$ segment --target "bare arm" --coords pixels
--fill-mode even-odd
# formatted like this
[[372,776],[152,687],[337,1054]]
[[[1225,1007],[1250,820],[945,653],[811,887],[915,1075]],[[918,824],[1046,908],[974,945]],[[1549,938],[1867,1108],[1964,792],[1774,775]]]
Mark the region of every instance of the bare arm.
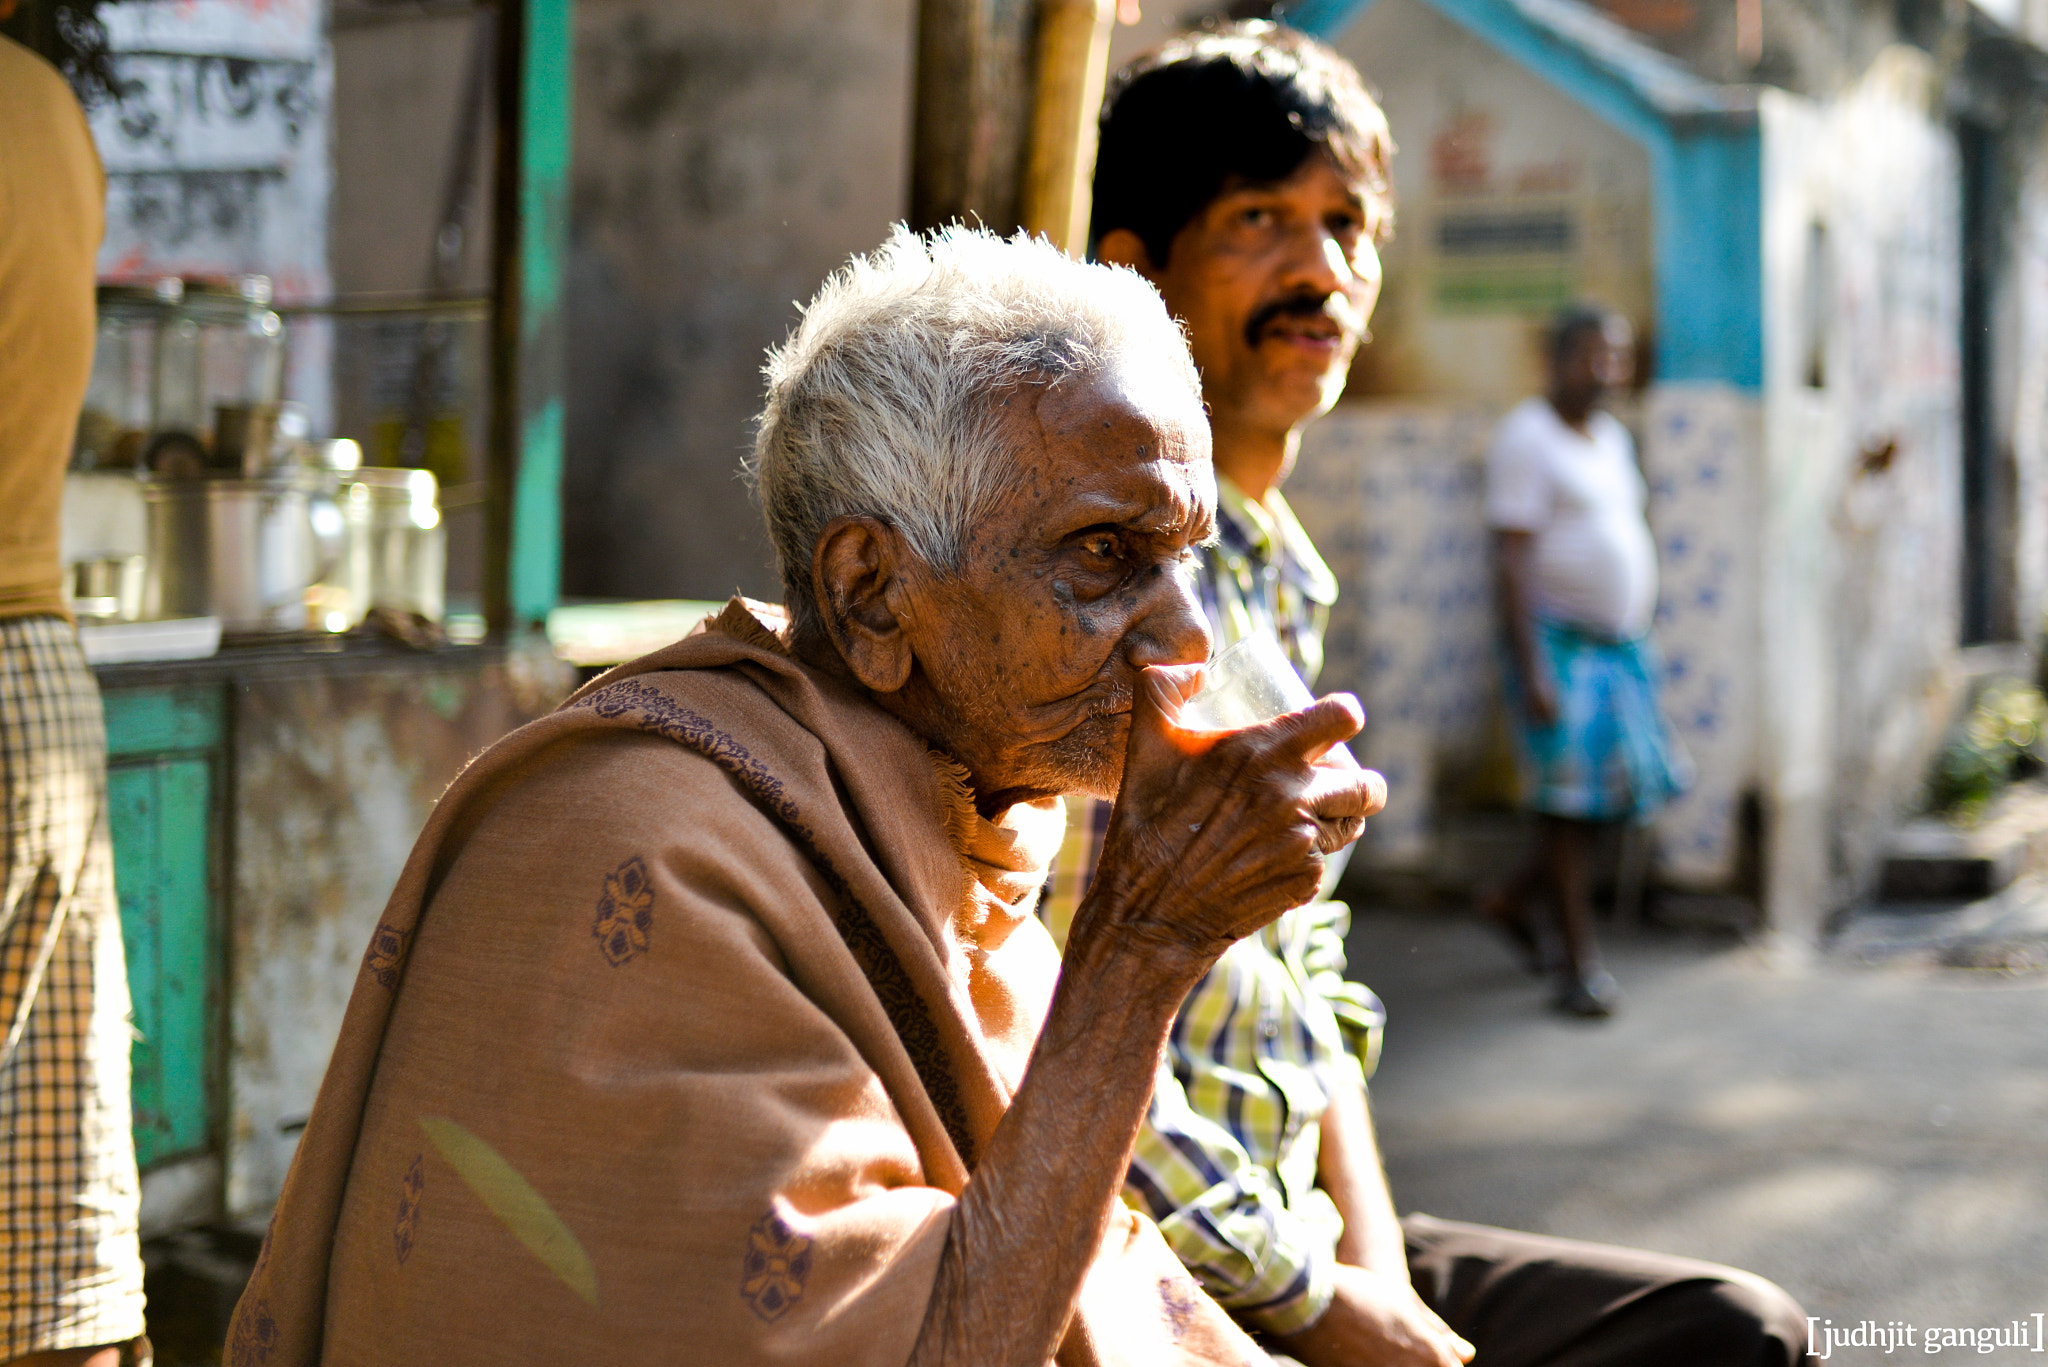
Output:
[[1167,724],[1193,672],[1150,668],[1134,710],[1125,778],[1094,884],[1075,917],[1058,988],[1025,1078],[956,1210],[912,1363],[917,1367],[1043,1367],[1057,1349],[1111,1213],[1148,1100],[1168,1029],[1184,995],[1228,945],[1315,894],[1325,852],[1349,842],[1384,801],[1384,784],[1368,771],[1313,766],[1323,749],[1356,733],[1361,719],[1354,702],[1342,697],[1203,746]]
[[1455,1367],[1474,1358],[1473,1347],[1453,1332],[1413,1291],[1406,1262],[1404,1241],[1385,1178],[1363,1086],[1347,1084],[1334,1088],[1321,1125],[1318,1178],[1345,1221],[1337,1247],[1336,1292],[1327,1311],[1308,1329],[1283,1341],[1289,1353],[1313,1367]]
[[1404,1241],[1382,1166],[1364,1087],[1347,1083],[1334,1088],[1320,1128],[1319,1184],[1330,1195],[1345,1223],[1336,1251],[1340,1262],[1405,1278],[1408,1274]]
[[1534,533],[1496,528],[1492,535],[1497,599],[1516,668],[1532,718],[1544,726],[1554,724],[1558,717],[1555,683],[1542,664],[1537,651],[1533,593]]

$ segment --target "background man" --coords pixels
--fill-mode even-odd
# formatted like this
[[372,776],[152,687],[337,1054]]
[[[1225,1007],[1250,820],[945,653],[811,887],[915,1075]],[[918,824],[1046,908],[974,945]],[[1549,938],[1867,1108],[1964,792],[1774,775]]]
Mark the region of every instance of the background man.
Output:
[[[130,1127],[128,995],[105,809],[105,742],[100,697],[83,659],[62,591],[59,537],[63,478],[94,353],[95,259],[103,231],[104,181],[83,113],[62,76],[40,57],[0,35],[0,509],[0,778],[5,801],[4,900],[0,900],[0,1338],[0,1362],[111,1367],[143,1332],[143,1276],[137,1239],[139,1191]],[[0,0],[0,22],[14,15],[14,0]]]
[[1648,635],[1657,600],[1656,546],[1646,520],[1646,490],[1626,428],[1596,405],[1633,372],[1633,340],[1628,322],[1607,310],[1585,307],[1564,313],[1552,331],[1548,395],[1527,399],[1508,414],[1497,431],[1488,459],[1486,520],[1493,531],[1498,607],[1511,653],[1507,687],[1527,805],[1538,815],[1539,840],[1526,865],[1481,908],[1540,967],[1539,941],[1528,915],[1533,895],[1544,892],[1561,953],[1557,1006],[1569,1014],[1596,1018],[1610,1015],[1620,997],[1612,976],[1601,966],[1590,907],[1590,860],[1601,824],[1647,820],[1686,785],[1685,763],[1659,709],[1656,659]]
[[[1787,1362],[1805,1336],[1798,1308],[1780,1289],[1731,1269],[1412,1216],[1397,1222],[1376,1148],[1364,1088],[1383,1014],[1371,994],[1343,981],[1346,908],[1315,901],[1233,947],[1191,992],[1169,1037],[1168,1064],[1134,1153],[1125,1196],[1154,1215],[1175,1251],[1218,1300],[1293,1356],[1318,1367],[1450,1363],[1477,1355],[1485,1367],[1531,1364]],[[1312,679],[1335,583],[1279,494],[1306,423],[1336,401],[1381,286],[1377,245],[1391,228],[1388,125],[1351,66],[1328,49],[1286,29],[1254,22],[1174,40],[1118,74],[1106,102],[1094,189],[1094,252],[1150,278],[1187,328],[1210,418],[1218,483],[1218,536],[1196,567],[1205,607],[1221,644],[1255,631],[1273,632]],[[1056,933],[1086,873],[1101,814],[1075,821],[1044,910]]]

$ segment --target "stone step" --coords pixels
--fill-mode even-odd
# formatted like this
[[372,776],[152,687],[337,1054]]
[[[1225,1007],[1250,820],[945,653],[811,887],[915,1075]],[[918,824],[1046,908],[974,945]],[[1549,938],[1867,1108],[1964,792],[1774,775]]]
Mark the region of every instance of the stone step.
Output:
[[1998,797],[1972,826],[1959,826],[1939,817],[1923,817],[1902,825],[1889,842],[1879,894],[1884,901],[1899,903],[1934,903],[1985,898],[1997,894],[2030,869],[2048,866],[2048,784],[2031,782],[2013,785]]
[[2048,875],[2033,872],[1991,896],[1967,902],[1896,902],[1857,908],[1843,919],[1826,946],[1832,956],[1860,963],[1911,963],[2014,973],[2037,972],[2048,967]]

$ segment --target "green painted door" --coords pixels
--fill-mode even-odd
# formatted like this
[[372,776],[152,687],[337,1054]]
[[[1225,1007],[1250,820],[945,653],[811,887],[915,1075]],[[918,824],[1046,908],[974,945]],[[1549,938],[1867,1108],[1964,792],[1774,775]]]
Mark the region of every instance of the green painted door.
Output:
[[140,1167],[206,1146],[209,1138],[209,974],[215,959],[208,903],[211,766],[203,756],[111,763],[108,790],[116,879],[137,1037],[131,1053],[134,1138]]
[[134,1137],[141,1167],[207,1148],[215,1134],[215,1006],[220,990],[213,889],[214,776],[225,738],[225,698],[218,684],[107,689],[104,695],[109,758],[108,802],[116,881],[137,1038],[131,1052]]

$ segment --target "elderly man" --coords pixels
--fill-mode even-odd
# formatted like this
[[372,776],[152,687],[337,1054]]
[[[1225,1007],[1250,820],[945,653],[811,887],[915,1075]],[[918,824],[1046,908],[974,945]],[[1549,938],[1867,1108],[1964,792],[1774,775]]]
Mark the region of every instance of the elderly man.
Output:
[[[1785,1362],[1804,1338],[1800,1309],[1778,1288],[1729,1268],[1416,1216],[1397,1220],[1376,1148],[1363,1081],[1376,1056],[1382,1011],[1370,992],[1344,981],[1346,908],[1327,900],[1300,907],[1232,947],[1191,993],[1169,1037],[1169,1066],[1136,1144],[1125,1198],[1157,1219],[1169,1244],[1214,1296],[1244,1322],[1313,1367],[1445,1367],[1474,1355],[1481,1366]],[[1105,106],[1095,182],[1094,253],[1145,274],[1187,328],[1209,412],[1219,490],[1218,541],[1202,549],[1198,572],[1213,632],[1225,643],[1256,631],[1275,635],[1312,679],[1336,584],[1280,494],[1306,424],[1336,401],[1382,284],[1376,247],[1391,226],[1388,125],[1353,68],[1330,49],[1273,24],[1244,23],[1175,39],[1120,73]],[[1077,815],[1044,911],[1056,935],[1078,904],[1094,850],[1115,825],[1107,807]]]
[[[1336,698],[1244,731],[1196,736],[1173,725],[1209,643],[1184,564],[1213,528],[1214,489],[1197,383],[1176,328],[1137,276],[1069,261],[1048,247],[954,229],[926,242],[901,234],[830,281],[772,364],[755,470],[788,593],[789,627],[737,600],[703,632],[604,677],[476,762],[437,807],[370,947],[334,1058],[228,1345],[229,1363],[630,1362],[877,1364],[1245,1364],[1265,1359],[1116,1196],[1177,1002],[1229,944],[1314,893],[1326,854],[1354,838],[1384,792],[1375,775],[1318,758],[1358,730],[1357,704]],[[1118,795],[1101,871],[1075,922],[1063,967],[1031,911],[1071,790]]]

